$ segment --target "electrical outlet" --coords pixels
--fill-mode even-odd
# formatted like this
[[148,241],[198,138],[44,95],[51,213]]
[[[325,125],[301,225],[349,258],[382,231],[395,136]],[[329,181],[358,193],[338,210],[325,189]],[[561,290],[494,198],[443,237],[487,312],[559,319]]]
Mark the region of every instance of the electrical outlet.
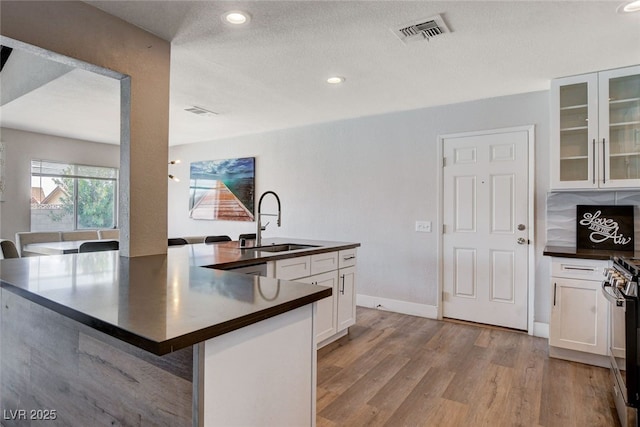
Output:
[[416,221],[415,226],[415,231],[418,232],[431,232],[432,230],[432,225],[431,221]]

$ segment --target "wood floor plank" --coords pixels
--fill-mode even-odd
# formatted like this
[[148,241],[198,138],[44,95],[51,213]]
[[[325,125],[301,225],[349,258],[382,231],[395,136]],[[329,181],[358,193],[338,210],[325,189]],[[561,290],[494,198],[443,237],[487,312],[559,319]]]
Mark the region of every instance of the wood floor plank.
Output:
[[612,398],[611,383],[606,369],[548,358],[548,341],[518,332],[463,323],[443,322],[358,307],[355,332],[320,351],[318,357],[318,425],[334,427],[383,426],[497,426],[548,427],[619,426]]
[[[482,426],[504,426],[509,425],[506,410],[509,403],[507,398],[513,378],[513,369],[490,363],[485,371],[484,380],[468,392],[475,397],[469,405],[470,406],[465,425]],[[457,377],[455,380],[464,381],[463,378]]]
[[425,350],[416,354],[416,356],[412,359],[399,371],[367,402],[369,406],[375,408],[378,412],[369,421],[369,425],[373,426],[378,425],[382,425],[387,421],[421,381],[434,358],[434,353]]
[[440,397],[456,374],[442,369],[430,368],[425,374],[422,379],[387,421],[384,425],[389,427],[402,426],[413,426],[430,425],[429,419],[437,409],[440,402]]
[[380,423],[376,424],[376,420],[379,420],[380,411],[376,408],[366,404],[355,409],[351,414],[350,412],[349,417],[341,421],[340,425],[344,426],[355,427],[373,427],[377,425],[381,425]]
[[369,329],[362,334],[356,337],[344,337],[341,341],[343,345],[335,348],[335,350],[325,355],[323,359],[324,363],[336,366],[343,367],[350,365],[360,357],[377,348],[379,343],[385,338],[394,332],[392,327],[383,329]]
[[467,404],[477,399],[477,397],[469,391],[480,389],[486,377],[486,371],[490,364],[489,359],[492,354],[491,349],[474,346],[466,353],[465,357],[459,359],[457,365],[451,370],[452,363],[446,368],[456,373],[456,378],[443,393],[442,397],[446,399],[458,402],[463,404]]
[[480,328],[473,326],[455,324],[447,322],[443,326],[441,330],[443,333],[437,334],[428,343],[425,348],[433,351],[436,355],[437,361],[434,361],[433,366],[437,365],[447,370],[456,371],[465,360],[469,352],[473,350],[473,344],[477,338],[480,332]]
[[606,412],[609,403],[607,398],[610,392],[605,388],[610,382],[608,374],[599,369],[594,369],[591,366],[575,363],[575,378],[579,377],[584,384],[579,387],[575,387],[578,382],[573,380],[574,388],[573,392],[577,402],[591,402],[591,405],[573,405],[576,411],[575,418],[578,422],[589,423],[595,426],[606,426],[609,418]]
[[318,416],[316,420],[316,427],[335,427],[340,424],[337,424],[331,421]]
[[520,333],[509,332],[500,330],[491,330],[492,343],[495,347],[494,355],[491,361],[492,363],[507,367],[514,367],[518,354],[518,347],[520,343]]
[[356,411],[361,407],[383,387],[410,359],[394,355],[388,355],[377,365],[364,376],[357,381],[337,399],[336,399],[323,410],[318,412],[320,416],[336,422],[347,418],[352,412]]
[[540,413],[542,389],[542,380],[544,365],[544,361],[547,351],[547,340],[539,338],[534,340],[521,334],[514,370],[514,378],[507,398],[509,405],[505,409],[508,415],[507,420],[513,427],[528,427],[534,420],[537,424],[538,413]]
[[465,421],[469,409],[468,405],[453,401],[441,398],[438,401],[433,414],[429,416],[427,425],[431,426],[446,427],[456,427],[465,425]]
[[474,343],[474,345],[481,347],[487,348],[489,345],[491,341],[491,330],[487,328],[481,331],[478,337]]
[[316,411],[319,415],[324,408],[334,401],[337,398],[341,396],[338,393],[334,393],[321,387],[317,387],[316,396]]

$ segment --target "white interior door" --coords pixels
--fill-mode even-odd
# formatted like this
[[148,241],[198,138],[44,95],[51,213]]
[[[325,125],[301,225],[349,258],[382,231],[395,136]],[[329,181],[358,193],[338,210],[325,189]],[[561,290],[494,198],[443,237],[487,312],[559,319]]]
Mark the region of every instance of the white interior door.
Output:
[[446,137],[442,139],[445,160],[443,174],[443,316],[458,319],[526,330],[528,317],[528,256],[529,150],[528,146],[529,134],[527,130],[512,130],[492,133],[472,134]]

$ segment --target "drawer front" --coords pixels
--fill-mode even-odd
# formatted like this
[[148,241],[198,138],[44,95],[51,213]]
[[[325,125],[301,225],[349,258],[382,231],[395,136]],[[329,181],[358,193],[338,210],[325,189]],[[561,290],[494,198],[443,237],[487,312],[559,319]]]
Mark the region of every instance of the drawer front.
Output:
[[356,265],[357,253],[357,248],[350,249],[344,250],[339,251],[339,258],[338,262],[339,268],[343,268],[352,266]]
[[311,255],[311,274],[313,275],[335,270],[339,269],[338,268],[338,252],[330,252],[326,253]]
[[609,261],[601,260],[580,259],[568,258],[552,258],[552,276],[572,279],[591,280],[600,281],[604,280],[603,270],[609,266]]
[[275,277],[281,279],[289,280],[304,277],[311,275],[311,256],[304,256],[281,260],[276,261],[275,272]]

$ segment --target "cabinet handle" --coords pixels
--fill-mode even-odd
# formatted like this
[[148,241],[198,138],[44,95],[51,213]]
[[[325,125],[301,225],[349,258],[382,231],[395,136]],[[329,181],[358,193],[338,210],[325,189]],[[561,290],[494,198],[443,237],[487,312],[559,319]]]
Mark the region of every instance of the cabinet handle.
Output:
[[554,283],[554,289],[553,302],[553,306],[556,306],[556,297],[557,283]]
[[606,162],[607,160],[605,156],[605,138],[603,138],[602,143],[602,149],[603,157],[602,161],[603,179],[603,184],[606,184]]
[[342,284],[342,288],[341,286],[340,292],[343,296],[345,292],[345,274],[343,274],[342,276],[341,274]]
[[577,267],[567,266],[563,266],[563,270],[567,270],[584,271],[595,271],[598,269],[591,267]]
[[347,257],[343,257],[344,262],[345,261],[350,260],[357,258],[354,256],[349,256]]
[[593,184],[597,183],[596,182],[596,156],[595,158],[596,150],[596,140],[594,137],[593,142],[593,151],[592,149],[593,155],[593,160],[592,158],[593,164]]

